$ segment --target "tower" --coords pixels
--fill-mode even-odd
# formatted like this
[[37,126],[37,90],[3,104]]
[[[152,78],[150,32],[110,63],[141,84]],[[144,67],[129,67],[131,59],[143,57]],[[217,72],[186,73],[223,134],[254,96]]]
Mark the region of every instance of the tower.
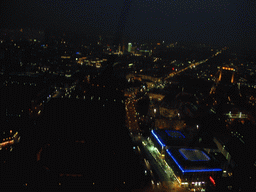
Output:
[[128,43],[128,52],[131,52],[132,44],[133,43]]

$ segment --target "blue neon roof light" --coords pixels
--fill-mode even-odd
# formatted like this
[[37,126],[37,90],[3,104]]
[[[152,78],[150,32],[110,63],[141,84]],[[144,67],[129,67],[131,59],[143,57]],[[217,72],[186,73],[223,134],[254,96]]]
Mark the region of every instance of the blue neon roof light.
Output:
[[155,132],[155,130],[153,130],[151,131],[154,137],[155,137],[162,147],[165,147],[166,146],[164,142],[158,138],[158,137]]
[[210,159],[211,158],[207,156],[203,151],[195,149],[187,149],[181,148],[183,149],[179,149],[180,154],[187,160],[192,161],[209,161]]
[[195,170],[184,170],[184,169],[177,161],[173,156],[169,150],[168,148],[167,150],[166,150],[168,154],[174,161],[179,168],[183,173],[188,172],[207,172],[218,171],[222,171],[222,169],[218,168],[207,169]]
[[[167,135],[171,137],[175,137],[175,139],[177,134],[178,138],[182,138],[180,137],[181,135],[184,139],[185,137],[180,131],[166,130],[164,131],[168,134]],[[176,135],[171,135],[171,133],[176,133]]]

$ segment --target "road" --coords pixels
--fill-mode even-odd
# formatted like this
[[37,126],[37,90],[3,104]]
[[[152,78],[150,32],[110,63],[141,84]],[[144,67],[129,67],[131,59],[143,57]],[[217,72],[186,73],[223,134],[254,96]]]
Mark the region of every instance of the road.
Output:
[[[158,177],[161,182],[157,182],[157,187],[152,179],[152,186],[147,189],[147,191],[177,191],[184,192],[189,190],[181,187],[178,179],[173,172],[164,159],[164,158],[154,146],[154,145],[149,138],[144,138],[141,134],[140,128],[138,124],[137,113],[135,107],[136,99],[133,95],[126,100],[126,125],[130,131],[130,135],[133,141],[140,146],[140,149],[147,160],[145,162],[146,167],[150,168],[150,171],[154,170],[158,176]],[[221,53],[221,51],[218,51],[210,57],[204,60],[197,62],[193,63],[189,66],[176,72],[169,74],[165,79],[165,80],[186,70],[195,67],[208,61],[209,59],[214,57]]]
[[161,155],[155,147],[154,147],[152,142],[146,138],[141,135],[141,131],[139,127],[136,113],[135,104],[137,100],[133,97],[126,100],[126,124],[130,132],[130,135],[133,141],[137,146],[138,150],[141,154],[145,161],[145,165],[152,177],[152,185],[147,187],[146,191],[169,191],[184,192],[188,189],[181,188],[171,169],[163,159]]
[[223,52],[221,51],[219,51],[217,52],[208,58],[204,60],[197,62],[193,63],[185,68],[180,70],[176,72],[174,72],[170,74],[168,74],[170,75],[166,77],[165,80],[174,76],[175,75],[176,75],[188,69],[190,69],[194,67],[195,68],[197,66],[206,62],[211,58],[213,58],[213,57],[218,55],[219,54]]
[[19,133],[17,131],[12,137],[11,135],[11,139],[7,141],[5,141],[1,143],[0,144],[0,149],[2,149],[4,147],[8,147],[14,144],[19,143],[20,139]]
[[136,113],[137,113],[134,105],[135,101],[134,99],[128,98],[128,100],[126,102],[126,124],[129,129],[129,130],[132,134],[136,134],[136,135],[141,132],[138,122]]

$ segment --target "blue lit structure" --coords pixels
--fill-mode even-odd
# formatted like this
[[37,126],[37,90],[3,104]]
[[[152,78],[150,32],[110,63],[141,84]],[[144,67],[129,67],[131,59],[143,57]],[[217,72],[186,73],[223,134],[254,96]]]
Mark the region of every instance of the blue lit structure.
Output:
[[151,132],[155,138],[163,148],[164,147],[166,146],[164,139],[163,141],[156,132],[156,130],[152,130]]
[[185,138],[185,137],[181,132],[177,131],[169,130],[165,130],[165,132],[166,132],[168,136],[178,138]]
[[[172,158],[179,168],[183,173],[186,172],[209,172],[218,171],[222,171],[222,169],[218,168],[213,168],[197,169],[189,169],[191,170],[187,169],[184,169],[178,162],[174,157],[169,150],[168,148],[166,151],[168,155]],[[193,150],[195,149],[190,149]],[[187,160],[186,157],[185,159]]]
[[194,161],[209,161],[210,159],[210,157],[209,157],[202,151],[195,149],[179,149],[180,154],[187,160]]
[[[180,178],[181,183],[186,182],[189,186],[194,187],[194,183],[199,183],[203,185],[207,184],[210,175],[213,178],[220,177],[222,173],[222,169],[221,169],[219,164],[217,163],[207,155],[204,151],[198,149],[194,149],[174,148],[172,147],[166,150],[166,152],[165,159],[167,163],[173,170],[175,174],[178,178]],[[190,153],[195,153],[196,157],[195,157]]]
[[159,151],[161,151],[167,146],[183,146],[184,141],[185,137],[182,133],[178,131],[168,130],[152,130],[151,133],[151,139],[154,143],[156,147],[157,147]]

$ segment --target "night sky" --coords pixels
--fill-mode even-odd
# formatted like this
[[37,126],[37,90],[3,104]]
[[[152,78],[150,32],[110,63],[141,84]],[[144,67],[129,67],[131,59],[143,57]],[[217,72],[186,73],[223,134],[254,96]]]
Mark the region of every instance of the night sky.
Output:
[[[249,0],[154,0],[132,0],[132,2],[126,24],[125,35],[129,38],[143,39],[147,40],[154,39],[165,41],[190,41],[222,45],[234,44],[238,46],[254,46],[256,25],[255,14],[255,1]],[[115,32],[124,1],[122,0],[32,0],[7,0],[1,4],[1,22],[3,28],[12,28],[27,27],[45,29],[51,29],[92,33]]]

